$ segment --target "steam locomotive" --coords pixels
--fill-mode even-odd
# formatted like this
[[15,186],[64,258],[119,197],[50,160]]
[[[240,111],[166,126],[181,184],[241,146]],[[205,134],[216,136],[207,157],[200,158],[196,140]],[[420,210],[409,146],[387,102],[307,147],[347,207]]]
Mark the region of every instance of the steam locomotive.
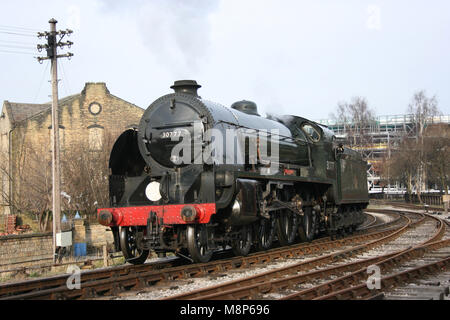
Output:
[[192,80],[180,80],[170,87],[176,92],[159,98],[146,109],[137,128],[128,129],[119,136],[112,149],[109,164],[111,171],[109,179],[110,207],[98,209],[98,222],[112,229],[116,251],[122,251],[127,261],[133,264],[143,264],[151,251],[163,256],[170,252],[195,262],[208,262],[214,252],[231,247],[235,255],[247,255],[251,249],[268,250],[276,240],[281,245],[290,245],[297,241],[311,241],[320,234],[336,235],[351,232],[365,220],[362,212],[368,204],[368,196],[366,172],[367,164],[357,152],[337,144],[335,134],[325,126],[298,116],[259,115],[256,104],[245,100],[236,102],[229,108],[202,98],[196,93],[201,86]]

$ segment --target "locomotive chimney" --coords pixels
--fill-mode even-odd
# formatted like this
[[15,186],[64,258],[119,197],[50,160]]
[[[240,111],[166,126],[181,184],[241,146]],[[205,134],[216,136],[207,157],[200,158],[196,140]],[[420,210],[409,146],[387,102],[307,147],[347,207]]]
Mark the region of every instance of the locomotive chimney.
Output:
[[174,82],[174,85],[169,88],[173,89],[176,93],[179,93],[190,94],[198,97],[197,90],[199,88],[201,88],[201,85],[197,84],[198,83],[194,80],[179,80]]

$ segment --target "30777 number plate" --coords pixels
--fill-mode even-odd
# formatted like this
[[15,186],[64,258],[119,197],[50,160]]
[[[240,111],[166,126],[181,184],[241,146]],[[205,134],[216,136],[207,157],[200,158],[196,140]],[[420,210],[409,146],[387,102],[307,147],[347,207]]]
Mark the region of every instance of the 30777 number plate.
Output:
[[166,139],[177,138],[182,136],[183,134],[181,130],[175,130],[173,131],[166,131],[161,133],[161,138]]

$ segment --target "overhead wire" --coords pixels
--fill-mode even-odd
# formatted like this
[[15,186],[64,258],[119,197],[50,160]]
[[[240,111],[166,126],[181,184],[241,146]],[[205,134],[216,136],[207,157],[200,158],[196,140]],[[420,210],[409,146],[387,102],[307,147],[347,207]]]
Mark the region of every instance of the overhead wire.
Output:
[[11,26],[4,25],[0,25],[0,29],[12,29],[21,30],[25,32],[37,32],[40,30],[25,27]]
[[68,83],[68,79],[65,73],[62,61],[57,59],[58,67],[61,67],[63,77],[61,83],[65,85],[63,85],[66,96],[69,96],[68,90],[70,91],[69,85]]
[[[13,40],[9,40],[0,39],[0,53],[13,54],[34,55],[36,59],[36,57],[39,53],[37,47],[32,43],[20,41],[14,41],[15,39]],[[2,25],[0,25],[0,34],[3,34],[12,36],[33,37],[37,37],[39,30],[34,29],[25,27]],[[64,78],[64,90],[68,96],[67,90],[71,91],[70,85],[62,62],[59,62]],[[51,62],[47,61],[46,66],[41,79],[38,90],[35,97],[34,101],[36,101],[39,94],[42,88],[45,76]]]
[[6,38],[0,39],[0,53],[5,54],[11,54],[32,55],[37,56],[39,53],[36,45],[33,43],[22,41],[18,41],[17,36],[30,37],[37,38],[37,30],[31,28],[5,25],[0,25],[0,34],[4,34]]
[[34,99],[34,103],[36,103],[37,98],[41,90],[42,86],[42,85],[44,82],[45,77],[50,64],[50,61],[47,61],[46,66],[42,74],[42,75],[38,90],[36,94]]
[[37,52],[37,48],[30,45],[30,46],[21,45],[5,44],[0,43],[0,47],[6,48],[21,49],[26,49],[35,51],[36,50]]
[[3,31],[0,28],[0,33],[4,34],[17,35],[22,36],[35,37],[38,35],[36,34],[21,33],[17,32]]
[[36,43],[30,42],[14,41],[8,40],[4,40],[0,39],[0,43],[16,44],[23,45],[28,45],[36,47],[35,44]]
[[38,53],[28,52],[15,51],[11,50],[0,50],[0,53],[17,54],[34,55],[35,55]]
[[31,28],[14,26],[2,25],[0,25],[0,34],[12,35],[15,36],[32,37],[36,37],[38,32],[39,31]]
[[31,45],[26,45],[10,44],[4,43],[0,41],[0,51],[4,53],[14,53],[27,54],[31,54],[38,55],[38,48]]

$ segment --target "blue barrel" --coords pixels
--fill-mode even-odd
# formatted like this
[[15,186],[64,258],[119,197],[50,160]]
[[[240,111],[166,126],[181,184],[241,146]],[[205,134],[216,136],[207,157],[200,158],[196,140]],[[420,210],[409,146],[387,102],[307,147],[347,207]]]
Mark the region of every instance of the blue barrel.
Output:
[[86,256],[87,248],[87,244],[85,243],[75,243],[74,246],[74,255],[75,257]]

